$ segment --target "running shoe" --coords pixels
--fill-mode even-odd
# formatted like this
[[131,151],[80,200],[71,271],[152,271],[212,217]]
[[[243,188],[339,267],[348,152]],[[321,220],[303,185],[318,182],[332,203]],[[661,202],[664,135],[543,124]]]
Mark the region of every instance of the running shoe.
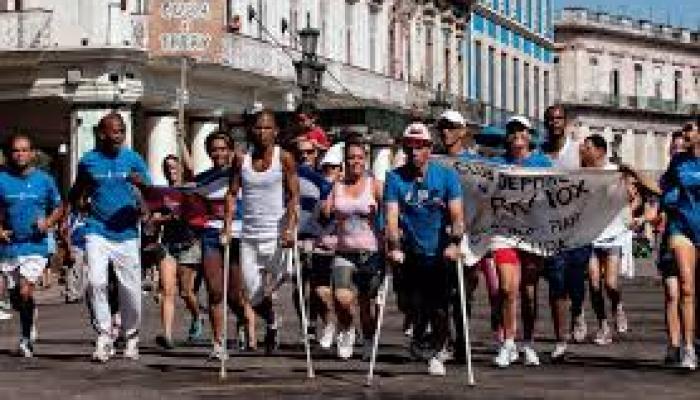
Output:
[[203,323],[201,318],[196,317],[192,319],[188,332],[188,342],[192,343],[197,342],[201,340],[203,335]]
[[444,346],[436,355],[437,358],[443,362],[453,361],[455,357],[453,351],[451,350],[446,346]]
[[597,332],[594,341],[594,343],[601,346],[608,345],[612,343],[612,332],[606,320],[603,320],[600,327]]
[[127,359],[134,360],[139,360],[139,350],[138,346],[139,340],[138,336],[132,336],[126,340],[126,344],[123,353],[123,357]]
[[622,334],[626,333],[628,330],[628,321],[624,310],[621,303],[617,307],[615,319],[616,325],[616,329],[617,333]]
[[19,355],[25,358],[32,358],[33,356],[33,344],[31,340],[25,337],[21,338],[19,342],[18,349]]
[[588,332],[587,330],[587,326],[585,318],[583,311],[582,310],[581,314],[575,317],[573,324],[571,338],[576,343],[583,343],[585,340]]
[[335,327],[333,323],[329,322],[323,327],[321,335],[319,339],[319,343],[320,347],[326,350],[330,349],[333,343],[333,339],[335,335]]
[[113,346],[112,339],[107,335],[103,335],[98,336],[96,341],[95,350],[92,355],[92,360],[100,362],[107,362],[113,354]]
[[684,349],[682,356],[681,367],[691,370],[695,370],[697,367],[697,356],[694,347]]
[[12,319],[12,314],[2,309],[0,309],[0,320],[8,320]]
[[214,342],[213,345],[212,349],[208,357],[211,360],[224,360],[228,358],[228,355],[224,347],[218,342]]
[[550,356],[552,362],[558,362],[563,360],[565,356],[567,351],[567,347],[568,347],[566,342],[560,342],[555,344],[555,347]]
[[501,368],[505,368],[509,366],[513,363],[517,361],[519,357],[517,347],[514,343],[510,343],[504,342],[501,346],[496,357],[495,357],[493,362],[497,366]]
[[428,371],[429,375],[434,376],[446,376],[446,369],[443,362],[437,356],[431,358],[428,363]]
[[532,346],[528,344],[529,345],[523,345],[521,348],[524,358],[524,365],[529,366],[540,366],[540,361],[537,353]]
[[355,329],[351,327],[348,330],[340,332],[337,337],[337,351],[338,357],[344,360],[350,359],[352,357],[354,348],[355,340]]
[[669,346],[666,355],[664,359],[664,365],[669,366],[677,367],[681,365],[681,348],[674,346]]
[[175,346],[173,340],[163,335],[160,335],[156,336],[156,344],[162,349],[167,351],[172,350],[176,347]]

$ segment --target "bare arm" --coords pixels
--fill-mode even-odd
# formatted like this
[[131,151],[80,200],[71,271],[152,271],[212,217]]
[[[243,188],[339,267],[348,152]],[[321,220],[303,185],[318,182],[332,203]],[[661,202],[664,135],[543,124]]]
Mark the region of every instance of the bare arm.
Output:
[[298,211],[300,202],[299,185],[299,181],[296,169],[296,163],[291,154],[286,151],[282,153],[281,160],[283,170],[285,190],[287,196],[286,201],[286,225],[283,232],[282,239],[283,244],[287,247],[292,245],[299,218]]
[[399,205],[395,202],[388,202],[386,205],[386,229],[387,251],[400,251],[400,240],[399,217]]
[[236,201],[241,185],[241,173],[242,159],[240,156],[236,155],[233,160],[228,190],[225,196],[224,215],[224,224],[223,233],[227,238],[230,233],[230,225],[236,212]]
[[179,149],[182,159],[185,175],[185,177],[194,177],[194,164],[192,156],[187,146],[185,139],[185,132],[178,127],[177,140]]

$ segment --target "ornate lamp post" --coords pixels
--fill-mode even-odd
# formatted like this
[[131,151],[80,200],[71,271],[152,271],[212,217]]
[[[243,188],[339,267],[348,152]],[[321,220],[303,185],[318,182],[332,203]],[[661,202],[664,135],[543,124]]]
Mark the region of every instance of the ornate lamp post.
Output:
[[307,26],[299,31],[299,35],[302,49],[302,59],[293,63],[296,71],[297,80],[297,84],[301,90],[301,98],[300,109],[303,111],[311,111],[316,109],[316,103],[318,94],[322,87],[322,78],[326,68],[325,64],[318,61],[317,47],[320,34],[319,30],[310,26],[310,14],[307,13]]

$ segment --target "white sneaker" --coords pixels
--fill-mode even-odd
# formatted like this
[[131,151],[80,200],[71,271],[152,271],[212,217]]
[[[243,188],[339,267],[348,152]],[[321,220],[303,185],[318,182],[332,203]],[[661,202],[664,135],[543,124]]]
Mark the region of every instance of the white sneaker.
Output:
[[350,328],[346,331],[338,333],[337,342],[337,351],[338,357],[344,360],[352,358],[355,341],[355,328]]
[[446,362],[454,360],[454,353],[445,346],[436,354],[436,356],[440,361],[445,362]]
[[99,335],[96,341],[95,350],[92,355],[92,360],[102,362],[107,362],[112,354],[112,350],[113,346],[112,341],[109,336],[105,335]]
[[612,333],[610,328],[606,320],[603,320],[594,340],[594,343],[601,346],[608,345],[612,343]]
[[1,309],[0,310],[0,320],[8,320],[12,319],[13,315],[12,314]]
[[555,362],[561,360],[565,355],[568,347],[566,342],[560,342],[555,344],[555,347],[551,354],[551,358],[553,362]]
[[211,360],[225,360],[229,357],[226,351],[222,345],[218,342],[214,341],[213,344],[212,350],[209,355],[208,358]]
[[573,325],[572,334],[572,340],[577,343],[581,343],[585,341],[587,334],[587,325],[585,319],[584,312],[583,314],[583,310],[580,315],[575,318]]
[[529,366],[540,366],[540,361],[537,352],[529,345],[525,345],[521,347],[524,358],[524,365]]
[[437,357],[432,357],[428,363],[428,371],[429,375],[434,376],[446,376],[446,370],[443,362]]
[[19,349],[19,354],[23,357],[28,358],[32,358],[33,356],[33,346],[31,340],[26,338],[21,338],[19,342],[18,351]]
[[519,357],[517,347],[514,343],[503,343],[498,351],[498,355],[494,359],[494,364],[501,368],[506,368],[512,363],[516,362]]
[[320,347],[327,350],[331,348],[333,344],[333,339],[335,335],[335,327],[333,323],[328,323],[323,327],[321,336],[319,342]]
[[691,347],[692,348],[687,348],[682,350],[682,356],[681,367],[691,370],[695,370],[697,367],[697,357],[695,351],[695,349]]
[[123,354],[124,358],[132,360],[139,360],[139,350],[138,343],[139,345],[139,340],[138,336],[133,336],[128,338],[126,342],[125,348]]

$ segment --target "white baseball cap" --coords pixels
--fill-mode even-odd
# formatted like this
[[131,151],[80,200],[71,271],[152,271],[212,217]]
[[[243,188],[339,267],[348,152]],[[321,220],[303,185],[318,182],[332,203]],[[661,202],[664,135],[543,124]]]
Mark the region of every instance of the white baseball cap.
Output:
[[326,153],[320,162],[320,166],[329,165],[342,165],[344,157],[343,154],[344,146],[342,146],[342,143],[338,143],[331,147]]
[[455,124],[462,126],[466,126],[466,121],[462,115],[458,111],[454,110],[446,110],[439,115],[438,122],[443,120]]
[[404,131],[402,137],[405,139],[417,139],[431,141],[432,143],[432,137],[429,130],[427,126],[421,123],[411,123]]
[[510,125],[512,123],[517,123],[522,125],[529,130],[531,130],[532,126],[530,120],[526,117],[521,115],[517,115],[509,118],[507,122],[506,126]]

